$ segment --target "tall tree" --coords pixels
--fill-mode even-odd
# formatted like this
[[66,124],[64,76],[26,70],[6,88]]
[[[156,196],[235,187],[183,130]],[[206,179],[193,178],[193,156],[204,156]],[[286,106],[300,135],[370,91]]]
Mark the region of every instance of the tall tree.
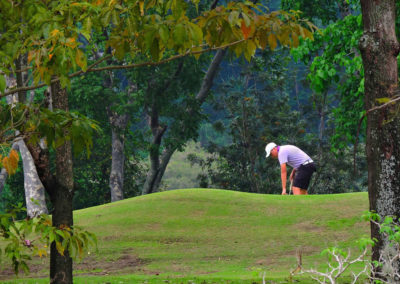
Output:
[[[72,160],[72,155],[71,142],[67,140],[64,144],[56,148],[56,166],[55,187],[49,190],[49,194],[54,208],[52,215],[52,222],[54,227],[73,227],[73,217],[72,202],[74,190],[74,186]],[[51,245],[50,274],[50,283],[72,283],[72,260],[67,249],[62,255],[57,249],[56,244],[54,241]],[[58,82],[51,85],[51,92],[53,100],[53,108],[65,111],[69,111],[68,100],[68,95],[66,89],[61,87],[61,84]]]
[[[375,1],[371,0],[361,0],[363,23],[363,34],[359,42],[365,73],[365,107],[367,111],[367,132],[366,147],[368,167],[368,187],[370,206],[370,210],[373,210],[383,217],[388,216],[400,216],[400,149],[399,145],[400,137],[400,118],[397,113],[395,104],[389,104],[384,107],[377,108],[378,103],[398,96],[398,65],[397,58],[400,48],[396,35],[395,25],[396,21],[396,0],[390,0]],[[371,236],[379,241],[373,248],[372,260],[378,260],[382,252],[382,248],[388,240],[383,239],[377,226],[371,223]]]

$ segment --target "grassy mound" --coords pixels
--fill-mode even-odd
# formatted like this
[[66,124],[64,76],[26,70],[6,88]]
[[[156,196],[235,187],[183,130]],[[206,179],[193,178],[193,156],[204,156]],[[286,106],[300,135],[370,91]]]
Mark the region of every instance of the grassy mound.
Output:
[[[75,223],[96,234],[99,241],[99,252],[90,256],[75,266],[75,283],[102,283],[106,282],[119,283],[153,283],[188,283],[192,279],[211,281],[205,283],[242,283],[239,281],[261,280],[260,275],[265,271],[267,279],[282,279],[288,276],[290,271],[296,267],[296,251],[301,249],[303,258],[303,266],[307,268],[324,266],[325,258],[319,255],[321,250],[330,246],[352,246],[359,237],[369,235],[369,224],[360,220],[360,216],[368,207],[368,198],[366,193],[329,195],[290,196],[252,194],[222,190],[206,189],[184,189],[152,194],[74,212]],[[223,282],[228,280],[237,282]],[[111,276],[119,274],[124,276]]]

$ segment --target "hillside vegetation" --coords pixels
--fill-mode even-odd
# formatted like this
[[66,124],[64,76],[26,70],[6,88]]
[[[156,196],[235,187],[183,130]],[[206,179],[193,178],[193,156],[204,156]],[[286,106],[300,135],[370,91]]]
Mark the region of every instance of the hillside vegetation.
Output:
[[190,154],[195,154],[203,158],[207,158],[207,153],[200,145],[200,143],[189,142],[185,148],[184,152],[175,152],[170,161],[164,175],[163,182],[163,188],[170,189],[181,189],[191,187],[198,187],[199,183],[197,179],[198,174],[202,173],[202,168],[198,165],[191,165],[191,164],[187,157]]
[[[75,211],[76,224],[97,234],[99,242],[99,253],[93,253],[81,263],[75,265],[76,283],[163,283],[169,278],[170,283],[190,283],[188,282],[174,282],[170,279],[199,279],[213,281],[203,283],[227,283],[221,280],[247,281],[260,280],[264,271],[267,279],[284,279],[297,264],[296,251],[301,249],[303,256],[303,267],[323,267],[326,258],[320,255],[322,249],[331,246],[354,246],[355,240],[362,236],[369,236],[369,224],[360,220],[360,215],[368,208],[367,193],[359,193],[328,195],[291,196],[263,195],[212,189],[183,189],[142,196],[100,206]],[[46,275],[47,263],[33,265],[43,269],[43,274],[37,269],[35,275]]]

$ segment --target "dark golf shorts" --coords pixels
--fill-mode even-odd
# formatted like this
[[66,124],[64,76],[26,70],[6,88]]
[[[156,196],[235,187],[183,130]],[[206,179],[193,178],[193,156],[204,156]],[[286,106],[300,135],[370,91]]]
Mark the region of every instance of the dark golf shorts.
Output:
[[302,165],[296,170],[294,179],[293,184],[294,187],[298,187],[298,188],[307,190],[308,189],[312,174],[316,171],[316,168],[314,163],[308,163],[310,164]]

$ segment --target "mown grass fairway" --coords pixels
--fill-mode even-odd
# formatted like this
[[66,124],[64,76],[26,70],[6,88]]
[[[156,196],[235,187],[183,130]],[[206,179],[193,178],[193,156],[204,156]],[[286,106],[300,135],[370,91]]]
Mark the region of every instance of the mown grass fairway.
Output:
[[[330,246],[353,246],[358,238],[369,235],[369,224],[359,220],[362,212],[368,210],[368,198],[366,193],[331,195],[288,196],[253,194],[221,190],[205,189],[185,189],[152,194],[105,205],[81,210],[75,212],[75,223],[96,234],[99,241],[99,252],[91,255],[75,266],[75,283],[190,283],[189,280],[200,279],[206,283],[261,283],[262,272],[266,271],[266,279],[285,279],[296,265],[296,250],[301,249],[303,253],[303,268],[324,267],[325,257],[320,256],[320,250]],[[48,268],[47,263],[36,266],[34,277],[47,276]]]

